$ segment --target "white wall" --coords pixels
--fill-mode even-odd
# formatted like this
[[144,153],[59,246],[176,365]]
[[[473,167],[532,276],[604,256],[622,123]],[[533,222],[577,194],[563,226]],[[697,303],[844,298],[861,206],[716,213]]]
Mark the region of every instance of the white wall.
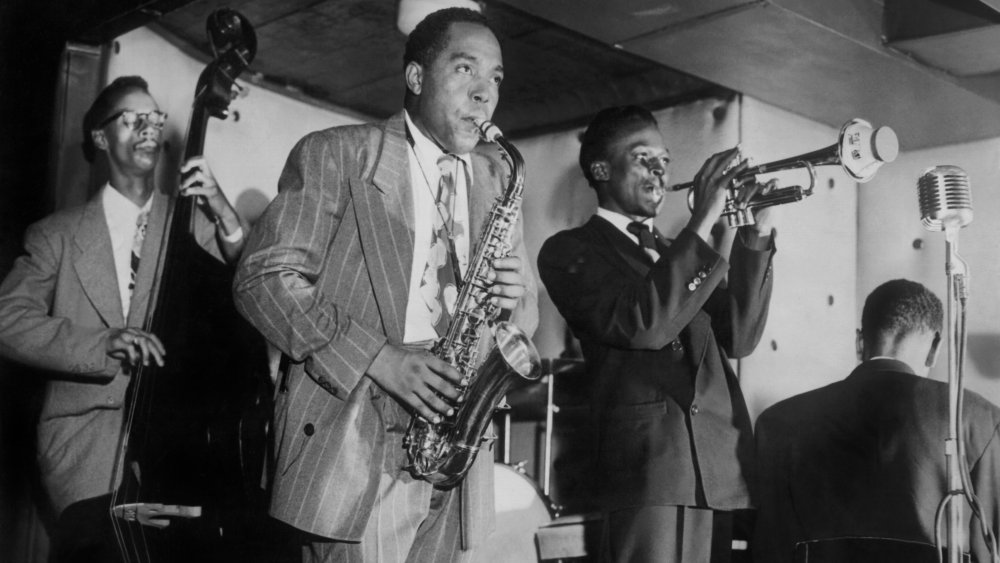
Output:
[[[231,115],[227,120],[210,119],[206,135],[205,154],[221,187],[240,214],[252,221],[261,213],[268,202],[276,195],[277,181],[289,152],[296,141],[309,132],[333,126],[360,122],[347,112],[337,113],[278,94],[241,79],[237,81],[247,91],[230,104]],[[164,181],[172,181],[169,176],[178,164],[190,115],[197,79],[206,64],[190,57],[151,30],[140,28],[118,38],[119,51],[111,56],[108,69],[108,82],[119,76],[137,74],[146,79],[157,102],[169,116],[164,138],[170,143],[161,171]],[[237,112],[240,118],[237,122],[233,117]]]
[[[779,207],[780,219],[774,268],[774,289],[767,327],[761,342],[754,354],[741,361],[742,384],[752,417],[778,400],[843,378],[855,366],[854,339],[856,261],[857,185],[837,166],[816,167],[818,179],[813,195],[803,201]],[[803,154],[832,145],[837,141],[839,129],[828,127],[749,98],[744,98],[741,133],[744,153],[763,163]],[[808,185],[808,174],[800,171],[780,174],[781,185]]]
[[[982,394],[995,403],[1000,404],[1000,213],[1000,139],[983,141],[904,153],[890,166],[884,167],[877,177],[860,191],[859,253],[857,293],[860,305],[867,294],[879,284],[890,279],[903,277],[922,283],[931,289],[944,301],[946,293],[944,233],[925,231],[921,225],[916,185],[918,179],[928,168],[947,164],[960,166],[968,173],[971,184],[975,217],[973,222],[959,233],[959,254],[968,262],[971,274],[968,319],[968,350],[966,366],[966,387]],[[947,355],[943,352],[931,376],[943,380],[947,378]],[[914,241],[920,240],[920,249],[914,247]]]

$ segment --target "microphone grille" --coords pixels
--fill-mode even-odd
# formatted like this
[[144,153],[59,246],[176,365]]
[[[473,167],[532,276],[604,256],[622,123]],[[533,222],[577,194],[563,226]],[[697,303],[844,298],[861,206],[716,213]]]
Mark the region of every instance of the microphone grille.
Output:
[[918,181],[918,198],[922,223],[927,230],[939,231],[950,225],[963,227],[972,221],[971,189],[967,173],[957,166],[943,165],[927,170]]

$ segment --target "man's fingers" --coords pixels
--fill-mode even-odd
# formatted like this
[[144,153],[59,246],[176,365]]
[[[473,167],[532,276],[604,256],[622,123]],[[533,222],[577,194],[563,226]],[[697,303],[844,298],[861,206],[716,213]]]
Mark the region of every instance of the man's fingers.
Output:
[[460,384],[462,379],[462,375],[457,369],[446,362],[431,355],[428,359],[427,366],[437,379],[442,379],[454,385]]
[[517,256],[512,255],[493,260],[492,265],[493,269],[498,272],[509,271],[519,273],[521,272],[521,259]]
[[454,413],[454,408],[438,394],[429,388],[427,388],[417,393],[420,400],[430,409],[432,416],[439,416],[450,415]]

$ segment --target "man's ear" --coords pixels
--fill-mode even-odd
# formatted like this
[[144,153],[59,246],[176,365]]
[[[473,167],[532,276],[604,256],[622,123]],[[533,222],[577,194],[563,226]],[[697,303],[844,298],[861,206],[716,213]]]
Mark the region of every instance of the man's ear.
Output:
[[864,342],[861,329],[856,329],[856,350],[857,358],[859,362],[864,362]]
[[592,177],[597,181],[608,181],[610,177],[609,166],[606,161],[595,161],[590,164],[589,168]]
[[940,352],[942,339],[941,333],[939,331],[935,331],[934,337],[925,362],[926,367],[931,368],[935,365]]
[[422,90],[423,67],[418,63],[411,60],[406,66],[404,72],[404,76],[407,88],[413,95],[420,95]]
[[104,151],[108,150],[108,142],[105,134],[103,130],[92,130],[91,133],[92,140],[95,146],[99,150]]

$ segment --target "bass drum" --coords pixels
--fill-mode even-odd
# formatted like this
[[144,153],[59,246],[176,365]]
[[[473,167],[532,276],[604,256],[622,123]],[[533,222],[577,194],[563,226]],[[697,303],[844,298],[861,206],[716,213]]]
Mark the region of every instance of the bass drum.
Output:
[[501,463],[494,463],[494,477],[496,521],[496,529],[477,553],[473,560],[480,563],[521,563],[537,561],[537,554],[535,535],[538,529],[552,521],[552,515],[547,503],[533,482],[515,468]]

